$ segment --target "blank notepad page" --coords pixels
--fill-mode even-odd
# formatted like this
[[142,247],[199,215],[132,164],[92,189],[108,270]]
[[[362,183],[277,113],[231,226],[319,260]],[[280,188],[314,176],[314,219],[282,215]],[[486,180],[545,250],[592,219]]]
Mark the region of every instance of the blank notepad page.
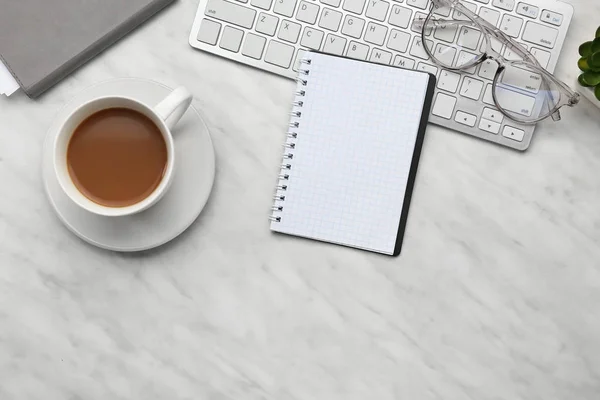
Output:
[[294,111],[302,114],[292,118],[290,131],[296,135],[290,137],[282,171],[288,177],[279,181],[271,229],[280,232],[390,254],[394,253],[418,133],[420,128],[430,76],[421,72],[406,70],[317,53],[307,53],[305,60],[311,60],[301,68],[308,70],[308,75],[301,75]]

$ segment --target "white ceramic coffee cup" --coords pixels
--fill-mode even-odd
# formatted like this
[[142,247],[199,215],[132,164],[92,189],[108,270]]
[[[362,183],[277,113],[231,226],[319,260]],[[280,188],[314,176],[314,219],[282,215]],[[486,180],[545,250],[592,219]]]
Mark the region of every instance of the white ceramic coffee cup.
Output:
[[[96,98],[80,106],[68,116],[62,125],[54,143],[53,159],[54,169],[59,183],[62,189],[71,200],[80,207],[95,214],[106,216],[123,216],[138,213],[152,206],[162,198],[170,186],[173,178],[175,163],[175,155],[172,130],[191,104],[192,96],[185,87],[178,87],[157,105],[153,107],[133,98],[118,96],[112,96]],[[68,145],[75,130],[85,119],[95,113],[110,108],[127,108],[141,113],[150,118],[159,129],[163,136],[167,149],[167,163],[163,178],[155,190],[148,196],[137,203],[122,207],[109,207],[98,204],[89,199],[79,191],[73,182],[68,171],[67,158]]]

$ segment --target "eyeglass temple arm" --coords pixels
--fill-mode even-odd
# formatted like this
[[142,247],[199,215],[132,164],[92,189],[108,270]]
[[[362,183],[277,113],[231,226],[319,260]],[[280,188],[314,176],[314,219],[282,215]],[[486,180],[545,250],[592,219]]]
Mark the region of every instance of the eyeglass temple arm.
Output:
[[448,25],[448,26],[461,25],[466,25],[473,26],[477,25],[472,21],[452,19],[454,20],[440,20],[430,19],[428,20],[424,17],[419,17],[414,19],[413,23],[415,28],[421,29],[424,27],[433,29],[434,28],[443,26]]
[[[529,53],[525,50],[516,42],[499,30],[484,20],[478,21],[489,34],[500,41],[510,44],[511,49],[525,60],[539,66],[538,61]],[[425,27],[431,29],[439,27],[454,26],[459,26],[463,25],[473,27],[478,25],[474,22],[469,20],[459,20],[455,19],[449,20],[439,20],[431,19],[427,20],[421,17],[414,20],[416,30]]]
[[513,49],[513,51],[523,58],[523,59],[541,67],[536,59],[519,44],[499,29],[480,16],[476,14],[462,5],[459,0],[435,0],[432,2],[454,8],[462,14],[467,16],[470,20],[470,21],[453,19],[451,20],[442,20],[450,25],[466,25],[477,26],[478,23],[483,28],[488,31],[489,34],[505,44],[510,44]]

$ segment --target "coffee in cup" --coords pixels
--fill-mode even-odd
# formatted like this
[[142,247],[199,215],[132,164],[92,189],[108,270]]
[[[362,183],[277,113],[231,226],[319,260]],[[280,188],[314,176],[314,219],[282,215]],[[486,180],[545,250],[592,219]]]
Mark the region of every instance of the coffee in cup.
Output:
[[191,103],[192,97],[185,88],[178,88],[156,106],[152,107],[132,98],[118,96],[97,98],[82,105],[68,116],[54,142],[53,164],[59,184],[68,197],[80,207],[90,212],[106,216],[121,216],[135,214],[155,204],[167,191],[172,181],[175,163],[174,143],[171,130],[183,115]]
[[151,119],[139,112],[126,108],[109,108],[97,112],[86,118],[75,130],[68,144],[67,155],[68,172],[77,189],[89,199],[101,205],[109,207],[123,207],[135,204],[146,198],[157,188],[164,176],[168,158],[166,143],[160,130]]

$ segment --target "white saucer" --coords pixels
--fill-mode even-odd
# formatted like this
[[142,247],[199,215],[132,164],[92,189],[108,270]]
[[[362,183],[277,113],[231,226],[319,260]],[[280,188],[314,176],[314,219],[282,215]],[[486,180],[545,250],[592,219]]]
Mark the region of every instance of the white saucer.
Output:
[[62,190],[55,176],[52,161],[52,144],[60,126],[69,114],[82,103],[99,96],[116,95],[133,97],[152,105],[157,103],[169,94],[172,89],[156,82],[146,80],[126,78],[100,83],[86,89],[61,109],[51,125],[46,137],[43,150],[42,171],[47,195],[62,222],[74,233],[82,239],[94,245],[105,249],[125,252],[147,250],[161,245],[175,238],[191,225],[203,209],[209,197],[213,185],[215,170],[215,155],[208,128],[195,108],[190,107],[173,131],[177,161],[173,181],[169,190],[157,204],[145,211],[131,216],[121,217],[103,217],[88,212],[80,208],[71,201]]

